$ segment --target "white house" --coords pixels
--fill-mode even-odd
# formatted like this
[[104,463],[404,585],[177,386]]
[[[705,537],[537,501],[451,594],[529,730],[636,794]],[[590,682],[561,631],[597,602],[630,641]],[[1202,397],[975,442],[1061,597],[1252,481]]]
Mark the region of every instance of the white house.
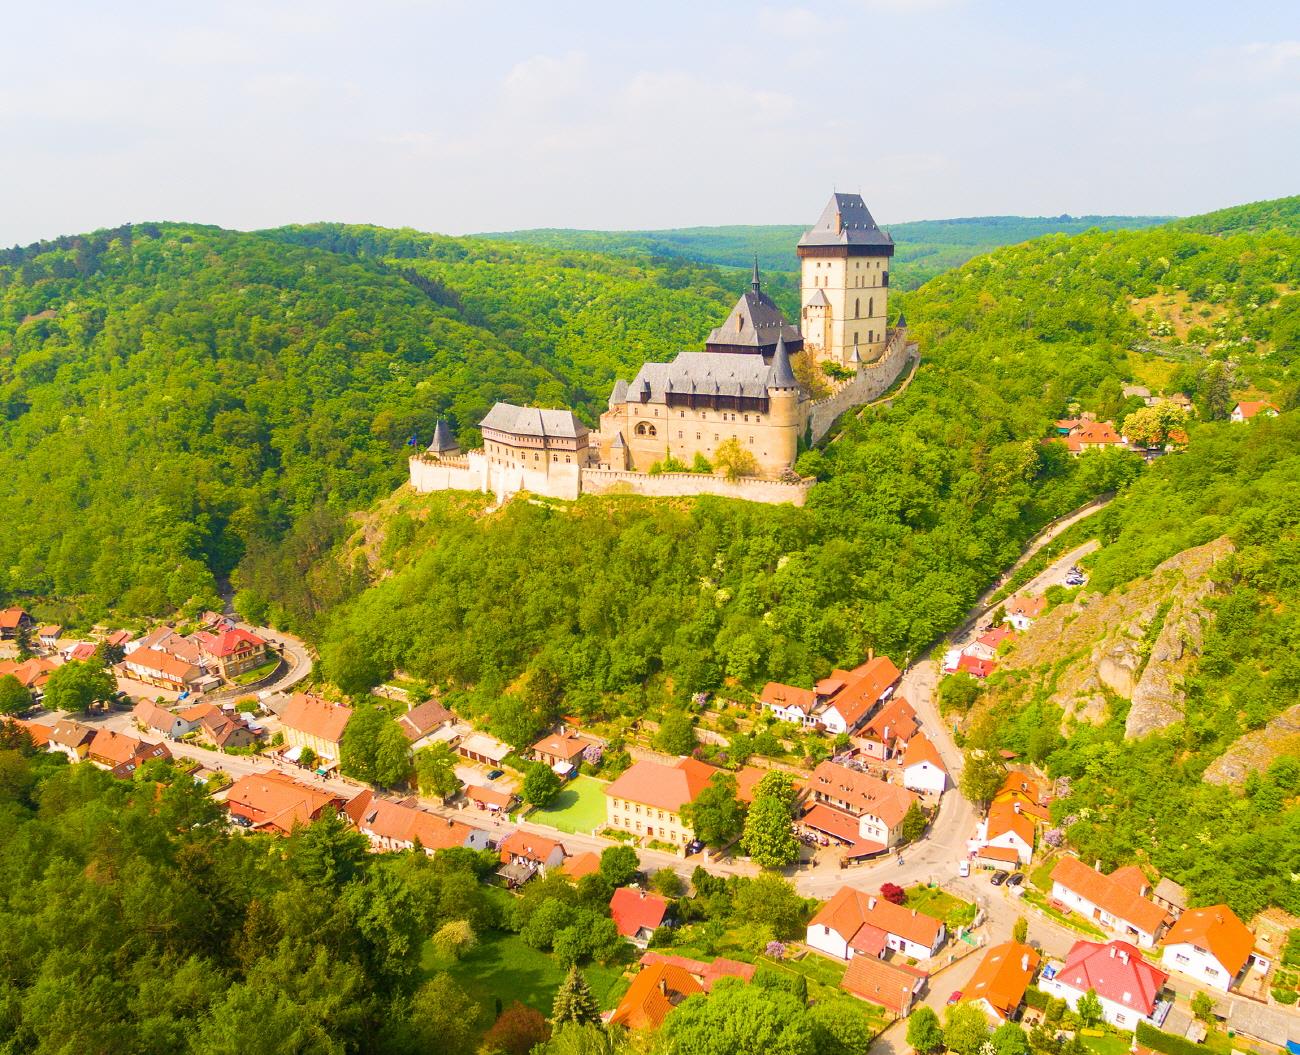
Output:
[[1260,960],[1253,955],[1255,939],[1253,934],[1227,905],[1218,905],[1202,908],[1185,910],[1164,938],[1161,963],[1167,968],[1227,993],[1253,961]]
[[1040,975],[1039,987],[1050,995],[1064,999],[1072,1010],[1077,1010],[1079,999],[1091,989],[1098,996],[1105,1022],[1122,1029],[1133,1031],[1140,1020],[1159,1026],[1170,1005],[1160,999],[1160,993],[1169,976],[1146,961],[1137,948],[1127,942],[1115,940],[1107,944],[1085,941],[1076,942],[1063,965],[1052,965]]
[[936,747],[924,734],[918,733],[909,741],[902,763],[903,787],[917,792],[941,795],[948,787],[948,774]]
[[453,819],[433,814],[418,808],[375,797],[373,791],[366,789],[347,803],[344,812],[358,830],[367,837],[375,850],[386,851],[410,850],[418,843],[428,857],[440,850],[458,847],[480,850],[488,850],[490,838],[487,831]]
[[996,848],[1014,853],[1019,864],[1027,864],[1032,858],[1035,839],[1035,823],[1033,817],[1024,812],[1019,802],[1009,801],[994,802],[991,806],[987,817],[981,821],[974,843],[976,848]]
[[887,948],[918,959],[933,957],[946,939],[946,930],[942,921],[845,885],[823,906],[807,925],[806,943],[813,948],[845,961],[856,955],[882,956]]
[[1047,606],[1046,598],[1042,596],[1034,596],[1020,595],[1007,602],[1005,608],[1005,620],[1017,631],[1027,631],[1043,613]]
[[1242,401],[1235,406],[1230,416],[1231,422],[1240,423],[1251,420],[1258,416],[1263,417],[1276,417],[1280,411],[1268,401]]
[[1059,861],[1051,874],[1053,898],[1111,931],[1145,948],[1152,948],[1170,921],[1165,910],[1145,897],[1149,887],[1143,874],[1135,867],[1122,868],[1107,876],[1085,865],[1076,858],[1067,855]]

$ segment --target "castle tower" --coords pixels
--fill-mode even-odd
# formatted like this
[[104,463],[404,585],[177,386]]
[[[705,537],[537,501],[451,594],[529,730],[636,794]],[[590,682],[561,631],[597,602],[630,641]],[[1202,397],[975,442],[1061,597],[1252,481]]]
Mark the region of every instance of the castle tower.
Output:
[[816,224],[803,235],[796,248],[801,264],[801,322],[806,346],[815,359],[850,367],[855,345],[862,363],[878,360],[885,349],[889,264],[895,248],[891,236],[879,228],[859,194],[834,193]]
[[770,418],[776,434],[772,441],[777,449],[767,452],[771,463],[792,467],[798,454],[798,438],[803,431],[805,422],[801,414],[806,408],[803,403],[804,395],[793,372],[784,338],[779,337],[775,348],[767,382]]

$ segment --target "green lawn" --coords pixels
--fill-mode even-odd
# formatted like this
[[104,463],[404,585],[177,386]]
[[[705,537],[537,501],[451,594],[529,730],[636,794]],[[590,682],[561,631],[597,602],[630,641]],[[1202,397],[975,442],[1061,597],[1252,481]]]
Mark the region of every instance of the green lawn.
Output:
[[528,819],[536,823],[552,826],[564,832],[588,834],[604,826],[607,816],[603,782],[589,776],[581,775],[567,782],[558,796],[549,806],[532,811]]
[[906,890],[905,906],[945,922],[951,927],[972,923],[975,915],[975,905],[954,896],[938,887],[930,887],[923,885],[917,885]]
[[[479,1025],[485,1030],[494,1020],[496,997],[505,1005],[517,1000],[550,1016],[554,995],[566,972],[552,956],[529,947],[517,934],[490,932],[481,937],[479,945],[460,962],[443,959],[436,954],[430,941],[422,949],[421,969],[427,976],[439,970],[448,972],[482,1008]],[[593,994],[603,1009],[613,1008],[626,988],[622,965],[608,966],[592,963],[582,967]]]
[[269,675],[276,669],[280,662],[279,656],[275,656],[266,662],[256,667],[250,669],[234,677],[232,682],[237,685],[246,685],[257,681]]
[[1126,1055],[1130,1050],[1132,1043],[1132,1034],[1105,1034],[1101,1036],[1092,1036],[1081,1034],[1080,1038],[1085,1048],[1100,1055]]

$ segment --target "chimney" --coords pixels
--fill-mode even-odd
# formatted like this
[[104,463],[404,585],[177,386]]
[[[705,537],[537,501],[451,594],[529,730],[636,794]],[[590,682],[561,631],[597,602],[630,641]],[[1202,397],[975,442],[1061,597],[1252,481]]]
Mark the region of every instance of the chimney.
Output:
[[1100,859],[1096,859],[1094,866],[1094,870],[1100,873],[1101,871],[1101,863]]
[[1129,961],[1129,955],[1127,951],[1120,950],[1120,955],[1121,964],[1127,966]]
[[1115,958],[1116,954],[1116,948],[1113,944],[1109,948],[1109,954],[1111,958]]
[[1014,812],[1018,815],[1021,813],[1021,804],[1017,799],[1013,805]]
[[874,661],[874,648],[869,646],[868,653],[868,662]]
[[1023,953],[1021,959],[1021,970],[1027,972],[1029,969],[1029,953]]
[[876,906],[876,898],[873,896],[869,898],[868,907],[869,911],[873,911]]
[[667,995],[666,977],[662,975],[661,976],[658,983],[658,987],[661,994],[666,997]]

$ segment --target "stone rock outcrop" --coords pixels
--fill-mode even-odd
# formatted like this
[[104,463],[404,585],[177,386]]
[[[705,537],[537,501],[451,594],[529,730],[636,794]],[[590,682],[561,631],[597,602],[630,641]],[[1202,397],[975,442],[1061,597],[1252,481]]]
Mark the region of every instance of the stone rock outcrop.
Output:
[[1296,704],[1277,716],[1262,728],[1242,736],[1221,756],[1208,767],[1204,774],[1204,781],[1216,784],[1242,785],[1250,772],[1265,772],[1273,759],[1283,754],[1300,754],[1300,704]]

